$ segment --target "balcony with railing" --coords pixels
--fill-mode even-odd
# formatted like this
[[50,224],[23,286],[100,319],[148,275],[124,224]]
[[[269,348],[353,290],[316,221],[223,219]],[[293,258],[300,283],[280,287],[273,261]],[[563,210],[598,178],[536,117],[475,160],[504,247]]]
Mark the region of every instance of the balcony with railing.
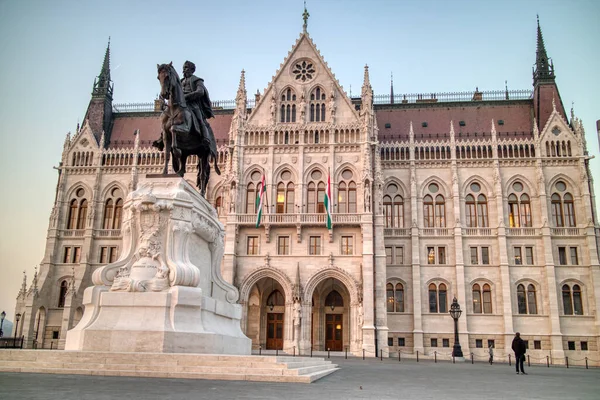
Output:
[[121,238],[121,230],[119,229],[101,229],[95,231],[95,235],[100,238]]
[[556,236],[584,236],[585,234],[585,230],[573,227],[559,227],[555,228],[551,228],[551,235]]
[[466,237],[475,236],[494,236],[496,235],[496,231],[491,228],[467,227],[469,228],[463,228],[462,231],[462,236],[468,236]]
[[506,235],[509,236],[536,236],[537,232],[536,233],[536,228],[526,227],[518,227],[514,228],[507,228],[506,231]]
[[[263,214],[261,224],[285,226],[295,225],[299,224],[304,225],[321,225],[325,226],[327,214],[323,213],[302,213],[284,214],[275,213],[273,214]],[[342,214],[334,213],[332,216],[332,225],[359,225],[361,222],[361,214]],[[255,225],[257,216],[254,214],[237,214],[236,216],[238,225]]]
[[60,236],[65,237],[83,237],[85,233],[85,229],[62,229],[64,230],[60,230]]
[[433,237],[437,237],[452,236],[453,232],[453,229],[447,228],[421,228],[419,232],[419,235],[423,237],[426,236]]
[[411,235],[411,229],[409,228],[384,228],[384,236],[389,237],[406,237]]

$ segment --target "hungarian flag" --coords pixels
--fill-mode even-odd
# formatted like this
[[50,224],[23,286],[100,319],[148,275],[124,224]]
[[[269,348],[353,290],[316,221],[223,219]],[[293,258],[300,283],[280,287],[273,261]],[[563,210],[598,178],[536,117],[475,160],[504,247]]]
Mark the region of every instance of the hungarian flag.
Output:
[[331,229],[332,227],[332,210],[331,201],[332,203],[331,186],[330,175],[328,175],[328,178],[326,191],[324,200],[324,204],[327,215],[326,224],[327,229]]
[[257,214],[256,227],[257,229],[260,225],[261,219],[264,206],[265,198],[266,187],[265,182],[265,175],[263,174],[262,180],[261,182],[259,191],[257,191],[257,195],[255,204],[256,206]]

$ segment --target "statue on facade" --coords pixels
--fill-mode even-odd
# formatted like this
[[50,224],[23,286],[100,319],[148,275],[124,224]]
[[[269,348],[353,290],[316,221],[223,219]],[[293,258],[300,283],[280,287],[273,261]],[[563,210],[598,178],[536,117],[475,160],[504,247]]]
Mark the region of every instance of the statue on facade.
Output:
[[365,212],[370,212],[371,208],[371,190],[370,185],[367,181],[364,186],[364,198],[365,206],[364,204]]
[[276,100],[277,102],[275,86],[272,89],[271,103],[270,106],[270,111],[272,124],[275,124],[276,122],[277,107]]
[[301,307],[300,302],[295,302],[293,306],[294,324],[294,326],[300,326],[301,320]]
[[220,175],[220,171],[217,165],[217,152],[214,134],[207,120],[213,116],[210,98],[202,79],[194,76],[195,64],[187,60],[183,67],[184,78],[180,80],[175,68],[170,64],[157,65],[158,77],[161,87],[160,97],[168,101],[167,106],[161,115],[162,137],[154,142],[153,146],[165,151],[165,162],[163,174],[167,173],[170,157],[173,156],[173,168],[177,174],[183,177],[186,171],[187,156],[197,155],[199,159],[198,168],[197,185],[202,196],[205,196],[210,173],[210,160],[214,161],[215,172]]
[[299,109],[300,107],[300,121],[301,123],[305,123],[306,122],[305,118],[306,110],[306,103],[304,91],[301,95],[300,104]]

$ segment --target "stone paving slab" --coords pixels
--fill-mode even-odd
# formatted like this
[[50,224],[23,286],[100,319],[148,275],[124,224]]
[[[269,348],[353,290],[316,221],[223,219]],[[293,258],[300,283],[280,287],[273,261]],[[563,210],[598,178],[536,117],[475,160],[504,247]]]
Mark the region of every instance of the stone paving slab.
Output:
[[527,376],[515,374],[514,366],[503,364],[471,363],[425,362],[369,359],[365,360],[355,359],[331,358],[342,369],[309,385],[301,384],[172,379],[34,374],[0,373],[0,399],[29,400],[59,399],[64,400],[105,400],[117,398],[158,400],[223,399],[338,399],[487,399],[600,399],[600,369],[553,367],[549,368],[538,366],[526,367]]

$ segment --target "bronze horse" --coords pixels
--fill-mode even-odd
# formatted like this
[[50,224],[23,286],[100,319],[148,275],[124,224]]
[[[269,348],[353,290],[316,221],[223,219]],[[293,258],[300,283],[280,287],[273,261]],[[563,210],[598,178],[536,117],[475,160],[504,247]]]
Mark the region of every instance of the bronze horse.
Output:
[[162,135],[163,142],[155,141],[152,145],[165,152],[163,174],[167,174],[169,161],[173,157],[172,163],[173,169],[177,174],[183,177],[186,171],[187,158],[192,155],[198,155],[198,171],[196,183],[201,195],[205,197],[210,174],[210,161],[214,159],[214,170],[220,176],[220,171],[217,165],[216,155],[211,153],[209,142],[199,127],[202,122],[196,120],[196,116],[190,110],[187,105],[179,77],[174,67],[170,63],[157,65],[158,79],[161,85],[161,98],[167,100],[167,106],[161,115]]

